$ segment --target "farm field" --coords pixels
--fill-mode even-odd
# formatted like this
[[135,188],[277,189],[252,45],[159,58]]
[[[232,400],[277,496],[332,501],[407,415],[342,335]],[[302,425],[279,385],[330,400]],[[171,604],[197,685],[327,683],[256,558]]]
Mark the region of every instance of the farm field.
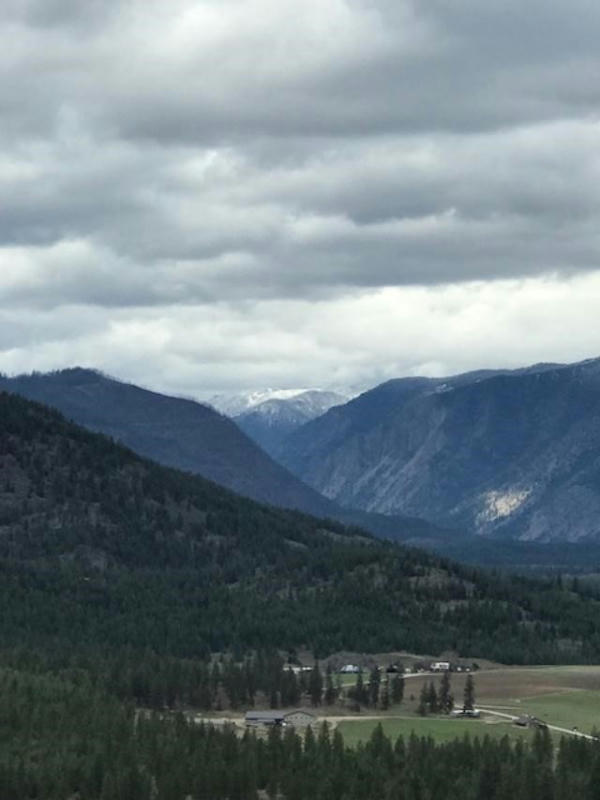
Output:
[[[506,668],[483,670],[473,673],[477,706],[516,716],[528,714],[538,717],[549,724],[570,729],[576,726],[581,732],[591,733],[594,728],[600,729],[600,666],[554,666],[548,667]],[[405,677],[405,702],[380,717],[385,732],[392,736],[409,735],[413,731],[418,735],[430,735],[440,742],[465,734],[499,736],[508,735],[512,738],[532,735],[528,729],[520,729],[508,721],[490,718],[479,720],[461,720],[434,717],[424,718],[416,715],[419,694],[424,683],[432,681],[437,689],[440,681],[440,675],[423,674]],[[339,728],[348,743],[353,744],[368,738],[378,720],[366,719],[358,721],[340,721]],[[462,701],[466,675],[452,673],[452,691],[458,706]]]
[[468,735],[472,737],[488,737],[501,738],[506,735],[511,739],[529,739],[533,735],[530,730],[517,727],[509,722],[500,721],[466,720],[432,717],[428,718],[414,717],[395,718],[382,716],[381,720],[372,719],[357,721],[339,722],[337,727],[348,746],[355,746],[360,742],[368,740],[377,725],[381,724],[385,734],[394,740],[401,735],[407,738],[413,733],[420,737],[432,737],[439,742],[445,742]]
[[[600,693],[600,666],[554,666],[550,667],[515,667],[484,670],[472,673],[475,683],[477,705],[497,706],[499,710],[507,709],[517,714],[526,712],[524,701],[546,695],[562,694],[570,692],[587,691]],[[405,679],[405,698],[411,711],[415,707],[423,684],[432,680],[437,687],[440,677],[428,675],[416,675]],[[462,698],[466,675],[453,673],[451,677],[453,694],[457,702]]]
[[547,695],[523,700],[523,705],[533,714],[546,721],[548,724],[571,728],[575,726],[584,733],[591,733],[594,728],[600,731],[600,692],[579,690],[552,695]]

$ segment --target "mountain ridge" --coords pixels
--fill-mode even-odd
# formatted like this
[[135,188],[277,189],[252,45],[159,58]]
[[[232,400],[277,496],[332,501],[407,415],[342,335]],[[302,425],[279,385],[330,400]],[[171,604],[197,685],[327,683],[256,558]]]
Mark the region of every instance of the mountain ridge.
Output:
[[480,371],[442,379],[414,378],[391,380],[302,427],[287,439],[278,457],[290,470],[336,502],[378,512],[412,515],[477,532],[481,535],[539,541],[577,541],[600,538],[600,529],[594,521],[600,512],[600,487],[596,462],[599,447],[600,359],[587,359],[572,365],[539,364],[517,370]]
[[83,662],[93,671],[96,661],[147,650],[174,658],[206,658],[207,653],[238,649],[310,647],[316,654],[343,650],[437,652],[451,647],[461,653],[517,663],[597,658],[600,648],[598,600],[557,582],[495,576],[419,551],[378,540],[359,529],[255,503],[201,478],[155,464],[107,438],[70,423],[56,411],[3,391],[0,398],[0,599],[4,609],[0,626],[0,658],[10,658],[16,646],[22,660],[27,649],[78,669]]
[[13,377],[0,376],[0,388],[56,408],[67,417],[91,430],[110,436],[140,454],[164,465],[197,474],[242,495],[283,508],[294,508],[309,514],[340,520],[345,524],[359,524],[379,535],[390,538],[405,538],[413,536],[438,536],[438,527],[412,517],[383,517],[341,508],[304,483],[267,454],[230,419],[208,406],[186,398],[172,397],[120,381],[93,370],[79,367],[47,374],[37,373]]

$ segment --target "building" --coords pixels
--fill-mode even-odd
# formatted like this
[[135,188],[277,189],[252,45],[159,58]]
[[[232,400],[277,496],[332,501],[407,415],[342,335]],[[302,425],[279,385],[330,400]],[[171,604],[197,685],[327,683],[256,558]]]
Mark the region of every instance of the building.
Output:
[[359,666],[350,664],[346,664],[340,668],[339,672],[343,674],[357,674],[361,671]]
[[476,719],[480,718],[481,712],[477,709],[469,709],[459,708],[452,710],[450,715],[455,718],[459,718]]
[[285,711],[277,709],[278,710],[251,710],[245,713],[245,723],[247,727],[265,727],[280,726],[307,727],[313,724],[317,721],[317,717],[310,711],[299,709]]
[[439,661],[437,662],[433,662],[430,666],[430,670],[435,672],[450,671],[451,667],[450,662],[446,661]]

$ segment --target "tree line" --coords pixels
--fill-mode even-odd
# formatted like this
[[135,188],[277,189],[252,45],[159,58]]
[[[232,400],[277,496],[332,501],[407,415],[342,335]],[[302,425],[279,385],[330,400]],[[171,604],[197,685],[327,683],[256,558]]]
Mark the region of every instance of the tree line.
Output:
[[414,736],[390,740],[379,725],[366,743],[349,749],[339,732],[324,725],[302,732],[274,727],[265,735],[199,724],[179,713],[140,712],[90,684],[83,672],[75,679],[28,675],[11,670],[0,670],[0,796],[5,800],[63,800],[77,796],[89,800],[291,800],[507,800],[598,800],[600,781],[600,741],[573,737],[563,738],[555,749],[547,730],[536,730],[530,741],[466,737],[443,744]]

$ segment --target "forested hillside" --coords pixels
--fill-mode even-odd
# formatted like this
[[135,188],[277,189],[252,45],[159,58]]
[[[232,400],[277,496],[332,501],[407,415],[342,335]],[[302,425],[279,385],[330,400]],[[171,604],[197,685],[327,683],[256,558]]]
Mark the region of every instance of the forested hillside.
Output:
[[90,369],[74,368],[47,374],[35,374],[8,378],[0,375],[0,388],[55,408],[76,423],[114,438],[144,456],[166,465],[201,475],[239,493],[260,501],[325,515],[332,504],[291,474],[268,456],[228,418],[220,414],[210,407],[192,400],[168,396],[116,380]]
[[36,373],[9,378],[0,374],[0,388],[57,409],[69,419],[89,429],[109,436],[140,454],[161,464],[199,475],[247,497],[280,507],[297,509],[307,513],[339,519],[343,522],[364,526],[378,535],[402,538],[440,535],[438,527],[419,519],[398,516],[390,517],[343,509],[304,483],[271,458],[231,420],[205,405],[190,400],[164,395],[113,379],[91,369],[73,368],[46,374]]
[[597,658],[600,653],[600,603],[558,583],[494,577],[415,550],[377,541],[360,531],[293,512],[262,506],[199,478],[157,466],[109,440],[65,421],[57,412],[4,393],[0,397],[0,563],[3,612],[0,639],[3,648],[48,646],[63,642],[70,647],[151,649],[169,656],[192,658],[223,650],[242,652],[263,646],[290,650],[304,645],[320,656],[339,649],[371,651],[394,649],[437,653],[449,647],[468,655],[519,663]]
[[464,655],[514,662],[597,661],[600,656],[600,601],[571,580],[538,581],[494,576],[373,538],[359,530],[254,503],[202,479],[152,464],[112,441],[67,422],[58,413],[12,395],[0,394],[0,765],[0,797],[8,799],[82,797],[102,800],[234,798],[286,797],[363,798],[395,796],[401,786],[406,800],[416,800],[444,787],[447,797],[480,799],[495,785],[516,799],[549,787],[588,796],[599,766],[596,743],[564,744],[555,764],[545,739],[529,747],[477,742],[438,746],[429,741],[390,742],[378,732],[369,746],[353,752],[323,730],[317,737],[274,732],[267,741],[201,727],[166,710],[243,708],[258,703],[293,705],[312,695],[313,686],[282,667],[303,646],[319,657],[344,649],[367,652],[403,649],[436,654],[451,648]]

